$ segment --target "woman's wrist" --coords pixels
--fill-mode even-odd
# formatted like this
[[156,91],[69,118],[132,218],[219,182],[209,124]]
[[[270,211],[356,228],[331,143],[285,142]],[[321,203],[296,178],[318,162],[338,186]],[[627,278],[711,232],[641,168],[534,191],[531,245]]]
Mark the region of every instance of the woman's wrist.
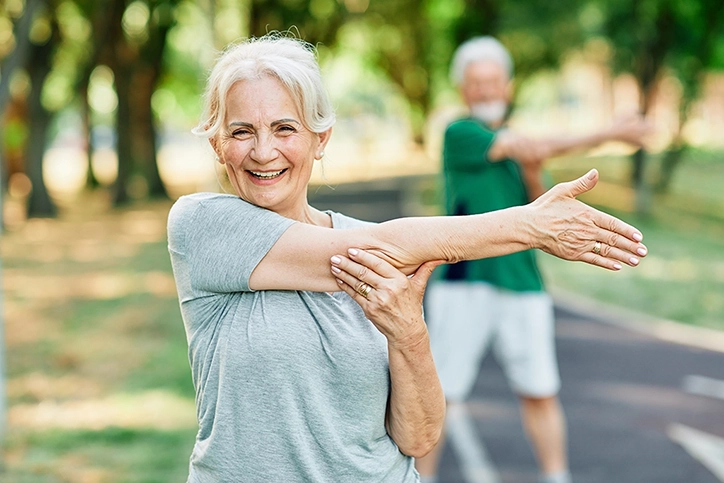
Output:
[[512,215],[510,220],[510,224],[515,231],[515,235],[516,241],[524,245],[527,249],[542,248],[542,235],[535,221],[537,208],[534,205],[529,204],[520,206],[511,208]]
[[400,351],[413,351],[422,347],[429,350],[429,335],[424,321],[422,321],[418,324],[415,324],[416,328],[403,335],[393,338],[388,336],[388,348]]

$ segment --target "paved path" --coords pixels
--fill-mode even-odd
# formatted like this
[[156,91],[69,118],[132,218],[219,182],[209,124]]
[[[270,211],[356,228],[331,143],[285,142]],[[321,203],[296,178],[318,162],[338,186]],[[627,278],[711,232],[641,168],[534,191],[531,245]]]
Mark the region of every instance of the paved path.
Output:
[[[568,419],[571,468],[575,483],[716,483],[720,481],[709,466],[724,463],[724,400],[721,396],[724,374],[724,353],[666,342],[651,336],[599,321],[593,317],[558,308],[557,313],[557,343],[563,386],[560,396]],[[488,358],[483,362],[479,378],[466,409],[478,444],[482,445],[501,483],[531,483],[536,481],[536,465],[520,424],[516,398],[512,396],[494,359]],[[454,437],[443,453],[440,483],[481,483],[494,480],[465,478],[466,457],[455,450]],[[681,443],[688,446],[704,445],[704,450],[685,450]],[[694,458],[703,454],[704,464]]]

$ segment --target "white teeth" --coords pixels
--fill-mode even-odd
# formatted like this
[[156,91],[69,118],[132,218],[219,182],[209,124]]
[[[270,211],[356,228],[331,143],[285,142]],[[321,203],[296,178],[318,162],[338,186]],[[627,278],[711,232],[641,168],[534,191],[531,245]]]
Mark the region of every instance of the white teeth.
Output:
[[275,172],[259,172],[249,171],[256,177],[257,177],[261,179],[271,179],[279,176],[285,170],[283,169]]

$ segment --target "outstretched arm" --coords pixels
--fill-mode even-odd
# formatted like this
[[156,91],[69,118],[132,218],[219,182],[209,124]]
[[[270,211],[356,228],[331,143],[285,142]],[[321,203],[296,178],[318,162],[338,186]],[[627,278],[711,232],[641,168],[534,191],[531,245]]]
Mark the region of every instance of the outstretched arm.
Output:
[[617,141],[626,143],[636,146],[642,146],[643,138],[651,131],[651,127],[641,116],[630,116],[615,122],[607,128],[587,135],[565,135],[542,138],[532,138],[507,130],[500,131],[488,152],[488,159],[494,161],[509,158],[517,160],[523,165],[540,163],[549,158],[590,149],[610,141]]
[[[411,274],[424,262],[435,260],[453,262],[499,256],[531,248],[538,248],[564,259],[582,261],[617,271],[623,264],[636,265],[639,257],[646,255],[646,248],[640,243],[642,236],[634,227],[577,201],[575,197],[593,188],[598,178],[598,172],[593,170],[586,175],[574,181],[558,185],[529,205],[478,215],[447,217],[402,218],[379,224],[350,230],[334,230],[296,222],[279,239],[252,273],[249,286],[256,290],[272,289],[287,290],[333,291],[340,289],[327,268],[331,256],[347,253],[349,248],[360,248],[370,251],[406,274]],[[604,244],[599,255],[591,252],[597,240]]]

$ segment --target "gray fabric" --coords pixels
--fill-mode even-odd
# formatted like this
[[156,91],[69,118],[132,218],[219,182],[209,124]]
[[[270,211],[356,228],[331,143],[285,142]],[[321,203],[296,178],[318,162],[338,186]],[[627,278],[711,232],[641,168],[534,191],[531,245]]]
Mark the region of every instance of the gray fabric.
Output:
[[[315,482],[417,482],[412,458],[403,455],[385,431],[384,420],[389,388],[389,375],[386,341],[351,298],[342,291],[334,294],[296,291],[250,291],[248,283],[252,271],[293,221],[252,205],[235,196],[201,193],[180,198],[169,212],[168,241],[189,347],[189,355],[195,389],[199,430],[190,460],[189,482]],[[332,212],[334,229],[350,228],[364,223]]]

